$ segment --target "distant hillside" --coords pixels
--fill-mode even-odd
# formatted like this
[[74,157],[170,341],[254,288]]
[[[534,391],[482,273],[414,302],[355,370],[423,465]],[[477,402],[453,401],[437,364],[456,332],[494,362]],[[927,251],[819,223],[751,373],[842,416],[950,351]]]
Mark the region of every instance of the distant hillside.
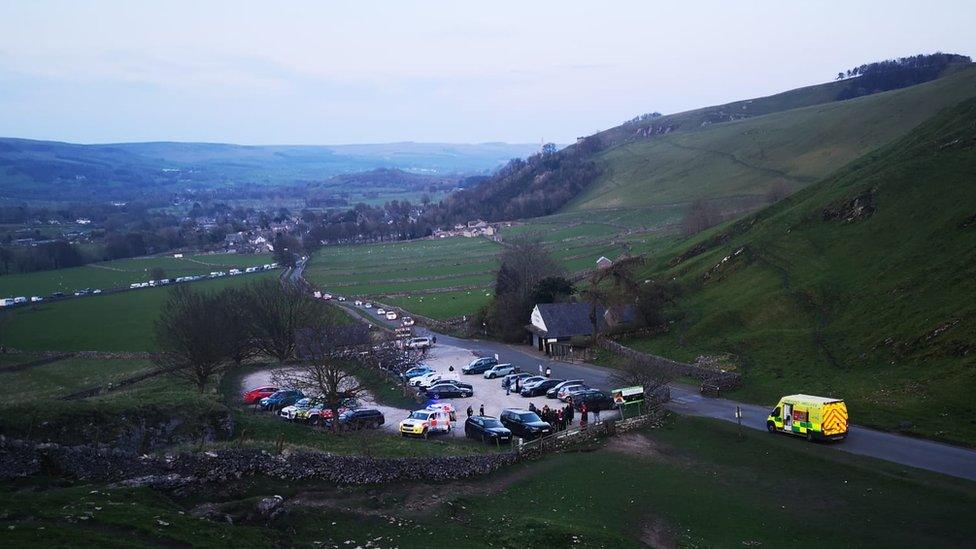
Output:
[[122,198],[131,198],[173,187],[237,184],[291,184],[309,181],[321,181],[336,175],[387,168],[430,174],[465,173],[487,173],[513,158],[525,156],[538,150],[538,145],[493,143],[474,144],[401,143],[327,146],[246,146],[227,144],[158,142],[88,145],[18,139],[0,138],[0,194],[6,197],[48,199],[53,195],[63,199],[85,200],[93,193]]
[[863,65],[850,72],[852,77],[763,97],[664,116],[645,115],[586,138],[549,156],[539,155],[509,166],[476,188],[453,194],[434,222],[481,217],[492,219],[543,216],[557,211],[611,208],[636,208],[689,203],[698,199],[719,201],[719,206],[738,211],[761,207],[774,190],[780,195],[801,189],[864,154],[894,140],[941,109],[976,95],[976,70],[967,56],[936,54]]
[[840,172],[759,213],[710,231],[656,259],[645,275],[659,279],[676,279],[684,289],[671,315],[674,320],[669,334],[630,345],[689,360],[700,354],[731,354],[744,375],[743,397],[772,404],[779,395],[802,392],[847,398],[854,421],[972,444],[976,441],[976,316],[976,98],[942,112],[898,141],[862,158]]
[[969,66],[927,83],[842,101],[824,100],[848,92],[855,79],[821,85],[763,98],[661,118],[633,127],[623,126],[596,136],[613,144],[593,157],[601,171],[600,177],[569,205],[570,209],[637,207],[688,202],[701,198],[760,205],[774,188],[781,187],[788,192],[798,190],[824,177],[857,158],[901,136],[942,109],[976,95],[976,68]]

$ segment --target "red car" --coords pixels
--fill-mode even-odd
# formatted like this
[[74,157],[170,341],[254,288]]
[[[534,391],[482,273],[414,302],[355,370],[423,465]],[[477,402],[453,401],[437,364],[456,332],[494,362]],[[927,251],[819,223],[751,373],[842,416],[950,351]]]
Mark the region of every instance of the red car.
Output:
[[254,404],[261,399],[271,395],[279,390],[277,387],[269,386],[265,386],[252,389],[243,393],[242,400],[244,404]]

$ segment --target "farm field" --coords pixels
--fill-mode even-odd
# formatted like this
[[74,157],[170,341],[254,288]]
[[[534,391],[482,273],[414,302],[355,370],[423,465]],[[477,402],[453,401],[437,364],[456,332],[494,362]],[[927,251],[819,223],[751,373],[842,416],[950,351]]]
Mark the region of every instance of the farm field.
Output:
[[[152,351],[153,324],[167,296],[168,288],[160,287],[46,303],[12,310],[4,327],[3,344],[22,350],[45,350],[68,351],[92,350],[107,351]],[[193,288],[202,290],[222,288],[277,276],[277,271],[251,275],[195,282]]]
[[[488,300],[503,245],[483,238],[447,238],[393,243],[328,247],[316,253],[305,270],[306,279],[330,292],[349,297],[363,297],[395,305],[420,315],[442,320],[476,313]],[[676,240],[672,230],[684,211],[679,208],[652,208],[644,210],[612,210],[564,214],[535,219],[501,229],[500,236],[503,240],[524,237],[540,240],[570,276],[592,269],[600,255],[615,258],[626,252],[635,254],[655,251]]]
[[170,255],[164,256],[122,259],[63,269],[0,276],[0,297],[26,296],[47,296],[55,292],[71,293],[77,290],[88,288],[97,289],[108,289],[126,287],[132,283],[149,281],[152,269],[161,268],[168,278],[206,274],[216,269],[243,268],[272,262],[271,255],[210,254],[193,256],[177,259]]
[[[29,402],[39,399],[48,399],[55,398],[92,387],[109,385],[128,377],[147,372],[155,367],[149,360],[115,360],[80,358],[71,357],[63,360],[22,370],[0,373],[0,381],[7,390],[5,396],[5,403]],[[22,363],[33,359],[28,356],[21,356]]]

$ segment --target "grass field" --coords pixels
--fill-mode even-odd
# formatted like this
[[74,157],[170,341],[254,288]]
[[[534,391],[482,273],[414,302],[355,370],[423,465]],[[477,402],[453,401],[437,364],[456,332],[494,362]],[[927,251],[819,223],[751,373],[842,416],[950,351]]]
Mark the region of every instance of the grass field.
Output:
[[225,270],[236,267],[241,268],[272,262],[270,255],[212,254],[214,255],[188,256],[180,260],[169,256],[124,259],[71,268],[0,276],[0,296],[47,296],[55,292],[71,293],[85,288],[106,289],[125,287],[132,283],[150,281],[150,271],[156,268],[162,269],[168,278],[206,274],[216,269]]
[[[365,297],[398,306],[414,313],[438,319],[445,319],[474,314],[488,302],[502,248],[500,244],[479,238],[449,238],[396,243],[329,247],[316,253],[305,271],[306,279],[334,293],[350,297]],[[538,239],[570,275],[592,269],[600,255],[615,258],[624,253],[646,253],[660,249],[674,240],[673,227],[681,214],[680,208],[653,208],[644,210],[614,210],[564,214],[529,220],[501,230],[502,239],[527,238]]]
[[[735,199],[751,196],[761,200],[774,185],[782,184],[793,190],[803,188],[878,147],[889,143],[940,111],[976,94],[976,68],[968,68],[946,77],[920,85],[845,101],[808,106],[727,123],[717,124],[623,144],[601,153],[596,159],[602,169],[602,176],[571,204],[569,209],[638,208],[644,206],[686,203],[698,198]],[[760,98],[747,103],[750,109],[771,98]]]
[[[83,350],[116,351],[152,351],[153,324],[167,296],[168,288],[146,288],[138,290],[45,303],[8,311],[9,320],[4,327],[3,343],[11,347],[24,350],[78,351]],[[193,289],[212,290],[277,276],[276,271],[193,283]]]
[[[438,545],[472,547],[641,547],[843,546],[848,547],[962,547],[976,535],[976,523],[963,518],[976,504],[976,485],[836,451],[824,446],[749,430],[740,441],[733,425],[709,419],[674,418],[661,429],[624,435],[595,451],[555,455],[505,469],[481,480],[445,483],[411,483],[363,487],[337,487],[315,482],[271,482],[257,477],[177,494],[79,483],[45,483],[24,492],[15,482],[0,487],[0,525],[9,544],[22,545],[58,538],[68,544],[114,544],[107,530],[129,543],[178,543],[252,545],[291,545],[415,547]],[[211,500],[243,511],[270,494],[282,494],[290,511],[277,521],[236,521],[234,525],[192,518],[186,510]],[[66,516],[89,516],[87,520],[66,521]]]
[[7,388],[4,399],[6,403],[20,403],[60,397],[82,390],[116,383],[125,378],[150,371],[154,367],[149,360],[116,360],[70,358],[52,363],[17,371],[0,373],[0,384]]

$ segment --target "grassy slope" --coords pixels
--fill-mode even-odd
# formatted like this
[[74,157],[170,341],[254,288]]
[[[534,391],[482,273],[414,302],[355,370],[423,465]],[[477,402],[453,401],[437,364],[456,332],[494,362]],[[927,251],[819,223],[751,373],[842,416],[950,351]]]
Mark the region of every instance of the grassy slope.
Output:
[[767,115],[625,143],[603,152],[597,158],[603,168],[603,175],[570,205],[569,209],[593,209],[613,207],[636,207],[687,202],[700,198],[762,198],[769,189],[780,182],[795,190],[822,178],[864,154],[899,137],[940,110],[976,94],[976,68],[967,68],[929,83],[846,101],[796,107],[815,101],[783,100],[780,95],[752,100],[750,108],[763,108]]
[[[3,328],[3,344],[25,350],[48,350],[67,351],[88,350],[111,351],[152,351],[152,334],[153,324],[161,307],[167,298],[168,288],[158,287],[61,301],[20,308],[9,312],[9,322]],[[192,283],[196,289],[216,289],[277,276],[277,272],[264,273]]]
[[[974,485],[760,432],[747,432],[740,442],[732,425],[708,419],[677,418],[663,429],[631,435],[595,452],[556,455],[507,469],[481,480],[443,484],[398,484],[375,487],[335,487],[307,481],[287,483],[250,479],[176,494],[84,484],[35,485],[28,491],[9,484],[0,486],[0,525],[11,544],[21,545],[53,538],[68,546],[112,542],[105,532],[123,536],[130,543],[191,542],[204,545],[364,546],[372,539],[375,546],[426,547],[432,544],[463,547],[544,547],[565,546],[600,547],[676,546],[691,547],[794,546],[953,547],[967,544],[976,533],[973,523],[962,518],[976,503]],[[196,519],[179,512],[207,501],[240,501],[240,508],[252,508],[258,497],[279,494],[296,504],[279,521],[226,524]],[[90,519],[67,522],[65,517],[88,514]],[[771,455],[782,465],[770,465]]]
[[[976,227],[962,228],[965,220],[976,214],[976,100],[970,100],[939,115],[899,141],[866,157],[833,176],[756,215],[700,236],[692,244],[704,242],[711,247],[707,252],[670,268],[665,262],[692,246],[685,244],[660,257],[647,276],[677,278],[688,288],[677,304],[672,333],[654,339],[631,343],[640,348],[690,360],[698,354],[730,352],[739,356],[746,383],[738,396],[769,404],[782,394],[801,392],[846,397],[855,421],[968,443],[976,443],[976,410],[971,391],[976,381]],[[870,218],[850,223],[824,219],[824,209],[839,210],[854,197],[872,192],[877,210]],[[724,264],[721,259],[742,246],[746,251]],[[715,246],[714,235],[731,234],[729,242]]]

